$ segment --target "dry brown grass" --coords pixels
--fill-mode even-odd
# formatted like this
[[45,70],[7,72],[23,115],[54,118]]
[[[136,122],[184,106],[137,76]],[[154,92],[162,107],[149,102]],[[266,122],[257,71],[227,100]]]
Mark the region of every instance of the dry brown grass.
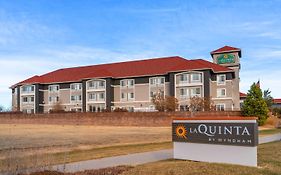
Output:
[[170,127],[125,127],[93,126],[67,125],[34,125],[26,124],[20,125],[0,124],[0,155],[2,158],[4,152],[10,149],[28,152],[30,148],[32,152],[36,151],[42,152],[49,151],[50,146],[53,152],[59,152],[77,149],[86,149],[110,146],[132,144],[162,142],[171,141]]
[[[21,168],[33,165],[38,166],[77,161],[124,154],[154,150],[160,149],[164,149],[172,146],[167,143],[171,140],[170,127],[120,127],[98,126],[63,125],[41,125],[19,124],[21,125],[0,124],[0,170],[10,168],[16,168],[17,164]],[[148,146],[152,143],[157,143],[153,146]],[[164,141],[164,145],[160,146]],[[156,146],[158,142],[160,145]]]

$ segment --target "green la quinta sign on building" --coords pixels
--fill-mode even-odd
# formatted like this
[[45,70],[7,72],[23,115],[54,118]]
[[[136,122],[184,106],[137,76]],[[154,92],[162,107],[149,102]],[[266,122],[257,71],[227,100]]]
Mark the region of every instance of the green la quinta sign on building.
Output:
[[223,55],[219,55],[217,58],[217,62],[218,64],[222,64],[235,63],[235,56],[232,54],[221,54]]

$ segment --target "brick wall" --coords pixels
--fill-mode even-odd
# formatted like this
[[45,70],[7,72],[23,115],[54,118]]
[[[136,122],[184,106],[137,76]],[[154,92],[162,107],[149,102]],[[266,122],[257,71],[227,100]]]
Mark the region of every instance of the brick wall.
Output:
[[[111,113],[68,113],[46,114],[0,114],[0,124],[48,124],[71,125],[92,125],[107,126],[105,125],[114,126],[170,126],[172,121],[172,117],[192,117],[190,112],[175,112],[171,113],[161,112],[144,112],[146,113],[138,112],[133,113],[125,112],[113,112]],[[242,114],[238,111],[236,112],[230,111],[232,112],[200,112],[192,115],[193,116],[197,116],[204,117],[211,116],[215,117],[224,116],[238,116]]]

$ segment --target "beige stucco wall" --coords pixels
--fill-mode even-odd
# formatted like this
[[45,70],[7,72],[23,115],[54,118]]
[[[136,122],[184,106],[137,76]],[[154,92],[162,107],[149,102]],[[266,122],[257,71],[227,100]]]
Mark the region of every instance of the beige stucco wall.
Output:
[[136,84],[135,87],[135,101],[149,101],[149,85],[147,84]]

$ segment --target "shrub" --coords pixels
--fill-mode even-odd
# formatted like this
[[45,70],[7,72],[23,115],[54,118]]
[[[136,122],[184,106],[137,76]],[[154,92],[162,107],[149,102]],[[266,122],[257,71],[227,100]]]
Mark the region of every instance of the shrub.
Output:
[[128,110],[124,108],[120,108],[118,107],[114,109],[114,112],[128,112]]
[[276,107],[272,109],[272,111],[273,115],[278,116],[276,117],[281,118],[281,108],[278,108]]

